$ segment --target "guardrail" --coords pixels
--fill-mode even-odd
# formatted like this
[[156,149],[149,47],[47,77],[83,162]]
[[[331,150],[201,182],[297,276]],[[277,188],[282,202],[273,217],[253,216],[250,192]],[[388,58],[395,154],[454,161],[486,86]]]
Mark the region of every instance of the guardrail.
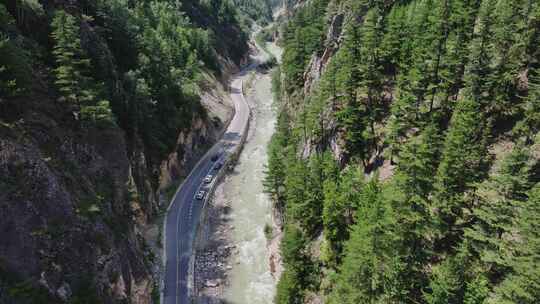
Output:
[[[190,258],[190,268],[188,271],[188,282],[192,285],[190,289],[188,285],[188,295],[192,303],[195,303],[195,299],[194,295],[198,293],[196,281],[195,264],[197,243],[199,242],[199,238],[201,234],[203,225],[207,219],[207,203],[213,198],[215,189],[227,172],[228,168],[236,163],[242,151],[248,135],[252,114],[251,109],[244,96],[244,81],[241,79],[241,89],[242,93],[241,95],[244,102],[248,107],[248,118],[244,127],[239,143],[235,146],[231,152],[227,154],[223,163],[223,167],[218,172],[209,186],[206,196],[203,200],[203,204],[201,216],[198,223],[192,245],[192,254]],[[190,290],[192,290],[193,295],[190,294]]]

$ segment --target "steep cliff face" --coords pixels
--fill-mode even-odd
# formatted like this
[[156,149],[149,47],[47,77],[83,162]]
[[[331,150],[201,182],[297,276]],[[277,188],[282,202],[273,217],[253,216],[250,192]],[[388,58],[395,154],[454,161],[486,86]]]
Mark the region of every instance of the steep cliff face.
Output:
[[[225,87],[213,77],[209,76],[206,79],[206,91],[201,93],[201,101],[207,112],[207,116],[203,117],[194,117],[188,130],[183,130],[178,134],[175,151],[167,156],[167,158],[161,162],[160,167],[159,189],[163,191],[172,186],[173,186],[189,173],[191,169],[208,148],[216,142],[224,130],[234,113],[232,102]],[[234,68],[226,73],[232,73],[238,69]]]
[[[171,154],[167,160],[162,162],[158,180],[152,177],[150,168],[157,169],[159,164],[149,165],[143,151],[135,151],[129,156],[124,132],[119,129],[93,129],[67,128],[61,119],[70,114],[43,95],[40,104],[53,106],[37,106],[31,111],[23,113],[14,121],[4,120],[0,129],[0,215],[3,219],[0,224],[0,303],[4,297],[5,303],[23,303],[44,299],[51,303],[77,299],[95,295],[93,299],[111,303],[127,299],[131,303],[151,303],[151,294],[155,281],[150,272],[154,263],[159,263],[159,258],[146,248],[138,231],[152,219],[159,208],[158,193],[186,175],[202,153],[218,136],[223,123],[199,118],[192,124],[193,128],[178,135],[178,151]],[[19,100],[24,103],[33,103],[29,100]],[[49,113],[64,113],[59,115]]]
[[[227,49],[222,53],[214,51],[216,66],[205,66],[192,96],[174,102],[192,104],[189,116],[168,134],[159,134],[172,142],[167,148],[152,143],[160,143],[139,130],[169,123],[160,116],[142,117],[132,109],[143,106],[144,100],[130,91],[130,75],[142,72],[127,72],[123,62],[131,54],[114,48],[109,34],[116,38],[135,39],[106,31],[96,11],[97,2],[74,3],[63,1],[9,1],[0,8],[0,53],[13,54],[3,43],[7,41],[10,48],[27,48],[28,52],[18,51],[27,64],[25,79],[29,80],[24,90],[7,92],[2,82],[0,103],[0,303],[156,303],[158,296],[156,271],[161,260],[150,248],[142,235],[166,204],[162,194],[184,178],[201,155],[216,141],[233,113],[224,85],[230,72],[243,60],[242,47],[245,43],[240,36],[236,41],[238,48],[231,47],[228,42],[223,42]],[[53,70],[56,66],[51,54],[50,17],[59,9],[65,10],[80,21],[80,44],[90,60],[92,78],[105,81],[101,87],[111,99],[116,123],[103,125],[88,123],[75,114],[74,107],[61,98],[55,84]],[[13,76],[4,74],[4,64],[10,72],[16,70],[19,57],[5,57],[0,60],[0,78]],[[154,96],[146,90],[149,105],[159,104],[161,96]],[[220,30],[242,33],[238,25],[230,24]],[[179,120],[170,111],[170,120]]]
[[27,298],[28,302],[46,300],[51,303],[70,300],[86,301],[85,296],[95,300],[109,298],[108,303],[124,300],[135,303],[150,303],[150,292],[153,286],[149,271],[148,252],[144,252],[141,241],[135,232],[131,217],[130,194],[126,186],[129,179],[129,164],[122,132],[118,130],[95,130],[85,131],[67,130],[61,127],[52,119],[30,113],[23,124],[15,122],[2,126],[0,173],[2,177],[1,211],[2,221],[0,226],[1,236],[0,244],[2,293],[15,302]]

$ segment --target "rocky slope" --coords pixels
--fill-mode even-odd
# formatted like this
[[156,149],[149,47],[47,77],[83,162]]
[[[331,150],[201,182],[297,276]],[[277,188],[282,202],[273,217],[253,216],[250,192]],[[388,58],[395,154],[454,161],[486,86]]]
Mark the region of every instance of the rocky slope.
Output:
[[[23,94],[0,95],[0,219],[0,303],[155,303],[158,296],[156,271],[161,260],[149,247],[141,232],[150,226],[166,203],[164,194],[167,189],[178,184],[207,148],[218,138],[233,113],[224,86],[228,73],[236,69],[242,58],[237,55],[231,57],[231,46],[226,42],[222,51],[216,54],[221,62],[217,72],[206,70],[197,90],[202,107],[175,133],[167,135],[176,139],[175,147],[164,153],[130,129],[124,118],[112,126],[83,126],[66,104],[60,101],[51,79],[50,36],[49,18],[55,9],[64,8],[74,15],[91,14],[94,2],[76,3],[64,1],[28,1],[40,8],[40,14],[27,10],[17,1],[7,1],[6,8],[15,21],[2,34],[20,42],[44,57],[33,57],[29,64],[31,84]],[[119,63],[122,59],[116,56],[107,43],[101,27],[89,21],[92,16],[82,18],[80,33],[82,45],[89,55],[95,68],[112,80],[107,86],[113,87],[119,96],[125,96]],[[222,30],[232,33],[242,31],[232,25]],[[196,4],[189,13],[197,14]],[[242,40],[234,40],[238,47]]]
[[[130,303],[149,303],[154,281],[151,275],[152,264],[160,261],[145,246],[139,231],[154,217],[160,208],[158,194],[186,175],[202,153],[218,136],[231,111],[226,105],[222,105],[226,110],[222,121],[217,116],[215,120],[197,118],[192,122],[193,129],[182,131],[178,136],[177,150],[161,163],[149,163],[143,150],[137,149],[129,153],[124,132],[118,128],[105,130],[70,128],[61,123],[63,109],[56,107],[27,107],[33,109],[23,113],[14,122],[4,119],[0,130],[0,187],[0,215],[3,219],[0,224],[0,278],[6,289],[0,295],[28,295],[27,290],[41,290],[54,296],[48,301],[73,299],[97,292],[98,297],[120,300],[128,298]],[[222,101],[220,92],[212,92],[216,95],[210,104]],[[40,103],[46,105],[55,104],[44,95]],[[25,103],[31,100],[19,100]]]

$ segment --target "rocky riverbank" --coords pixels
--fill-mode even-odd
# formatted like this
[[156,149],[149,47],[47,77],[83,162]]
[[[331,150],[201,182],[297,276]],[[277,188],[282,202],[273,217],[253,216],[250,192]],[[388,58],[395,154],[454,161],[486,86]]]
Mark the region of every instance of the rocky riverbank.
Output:
[[230,216],[231,210],[230,202],[227,202],[224,198],[224,182],[216,188],[214,198],[207,207],[205,222],[200,227],[204,227],[201,231],[196,254],[195,265],[195,286],[197,291],[198,303],[220,303],[220,299],[224,288],[227,284],[227,271],[232,269],[231,260],[231,256],[238,253],[236,246],[232,244],[231,230],[235,228],[231,224]]

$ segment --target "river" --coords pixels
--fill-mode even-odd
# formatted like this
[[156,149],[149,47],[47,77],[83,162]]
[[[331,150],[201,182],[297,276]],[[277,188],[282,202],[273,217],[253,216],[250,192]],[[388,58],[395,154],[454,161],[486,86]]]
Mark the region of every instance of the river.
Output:
[[[229,285],[224,292],[224,297],[227,303],[240,304],[267,304],[273,302],[276,282],[270,271],[269,260],[269,255],[264,228],[266,224],[271,224],[272,204],[268,196],[264,193],[262,184],[267,158],[267,146],[273,133],[276,120],[276,115],[272,107],[271,74],[256,74],[249,99],[251,104],[253,119],[250,127],[251,131],[235,171],[224,185],[225,199],[231,202],[231,223],[235,228],[232,233],[232,240],[239,252],[232,259],[232,268],[229,272]],[[267,49],[280,56],[279,48],[269,44]]]

